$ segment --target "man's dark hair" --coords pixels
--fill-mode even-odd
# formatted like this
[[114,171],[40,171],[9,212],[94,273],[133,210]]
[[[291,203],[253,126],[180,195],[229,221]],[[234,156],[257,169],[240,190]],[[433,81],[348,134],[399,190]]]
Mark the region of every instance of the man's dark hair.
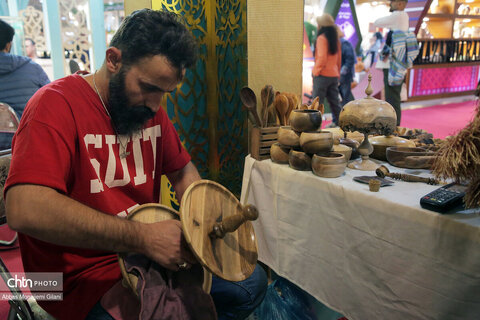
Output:
[[122,63],[128,66],[136,62],[145,57],[157,55],[163,55],[180,71],[186,68],[192,67],[195,63],[197,56],[197,44],[193,36],[187,28],[182,17],[172,12],[161,11],[157,11],[149,9],[143,9],[134,12],[125,19],[111,41],[110,46],[118,48],[122,51]]
[[15,33],[14,29],[9,24],[4,21],[0,19],[0,50],[4,50],[7,44],[13,40],[13,37]]
[[328,43],[328,52],[333,55],[337,53],[339,49],[338,44],[338,34],[336,28],[333,26],[322,26],[318,31],[318,36],[319,36],[324,33]]

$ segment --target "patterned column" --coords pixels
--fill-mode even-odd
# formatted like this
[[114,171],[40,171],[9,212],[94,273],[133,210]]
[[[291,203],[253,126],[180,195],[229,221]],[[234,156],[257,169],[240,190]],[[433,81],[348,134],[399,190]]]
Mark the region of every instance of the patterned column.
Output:
[[189,70],[183,82],[173,94],[167,96],[167,112],[188,151],[191,155],[203,178],[216,180],[238,195],[240,192],[244,161],[247,151],[246,124],[246,113],[241,110],[239,91],[246,83],[247,78],[246,41],[246,0],[152,0],[152,9],[163,9],[182,14],[198,41],[200,50],[200,58],[195,68]]

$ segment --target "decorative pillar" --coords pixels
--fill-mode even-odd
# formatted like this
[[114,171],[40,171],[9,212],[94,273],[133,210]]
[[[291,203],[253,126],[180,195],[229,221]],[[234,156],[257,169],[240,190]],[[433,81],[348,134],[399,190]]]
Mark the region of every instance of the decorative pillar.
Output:
[[53,64],[54,79],[58,79],[65,76],[64,65],[65,61],[63,48],[62,43],[60,20],[59,6],[57,0],[43,0],[43,6],[46,28],[49,34],[51,54],[51,57]]
[[104,24],[104,6],[103,1],[93,0],[89,0],[90,18],[90,27],[92,39],[93,53],[93,58],[92,71],[99,69],[103,63],[107,46],[106,41],[106,36]]

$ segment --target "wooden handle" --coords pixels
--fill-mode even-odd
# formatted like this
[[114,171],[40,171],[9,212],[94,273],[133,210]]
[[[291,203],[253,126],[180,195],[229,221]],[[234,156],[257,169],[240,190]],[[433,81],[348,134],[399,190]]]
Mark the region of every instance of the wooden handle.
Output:
[[233,232],[239,228],[242,224],[248,220],[252,221],[258,219],[258,210],[252,205],[248,205],[243,208],[242,213],[227,217],[223,221],[215,223],[210,234],[211,237],[216,238],[222,238],[227,234],[225,233]]
[[258,127],[263,127],[261,119],[260,119],[256,109],[255,107],[247,107],[248,109],[253,115],[255,119],[255,121]]
[[383,165],[376,169],[376,173],[379,177],[383,178],[386,176],[396,180],[400,180],[408,182],[421,182],[433,185],[435,185],[439,184],[439,181],[433,178],[429,178],[412,175],[408,174],[394,173],[390,173],[387,167],[383,166]]

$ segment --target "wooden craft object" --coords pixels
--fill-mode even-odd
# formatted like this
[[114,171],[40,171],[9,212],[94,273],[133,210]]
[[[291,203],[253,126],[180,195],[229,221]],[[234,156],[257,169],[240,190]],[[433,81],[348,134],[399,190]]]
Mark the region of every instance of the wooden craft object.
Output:
[[364,140],[357,150],[361,154],[361,159],[353,161],[348,164],[349,168],[360,170],[375,170],[378,166],[376,163],[369,159],[369,155],[373,152],[373,148],[368,139],[368,134],[378,133],[388,135],[396,129],[396,114],[394,108],[386,102],[375,99],[370,95],[374,92],[371,87],[371,74],[368,77],[368,85],[365,91],[368,97],[361,99],[357,99],[346,104],[340,112],[339,121],[339,126],[345,131],[358,131],[364,134]]
[[243,87],[240,92],[240,98],[245,107],[253,116],[255,120],[255,122],[258,127],[262,127],[262,122],[257,112],[257,101],[256,96],[254,92],[251,88],[247,87]]
[[433,163],[436,158],[436,156],[407,156],[405,159],[405,165],[407,168],[420,169],[431,169]]
[[[273,106],[273,104],[275,96],[275,91],[271,85],[267,85],[267,96],[266,100],[267,106],[266,115],[265,113],[264,118],[265,126],[269,126],[271,122],[274,126],[276,124],[275,111],[272,109],[273,113],[273,119],[270,118],[271,116],[269,112],[270,108],[275,108]],[[272,120],[272,122],[268,121]]]
[[274,101],[274,105],[277,112],[277,115],[279,119],[281,125],[286,125],[286,115],[289,108],[289,104],[290,104],[288,97],[282,94],[280,94],[275,97]]
[[[144,223],[153,223],[173,219],[179,219],[179,215],[178,212],[166,206],[154,203],[142,205],[136,208],[128,215],[127,219]],[[120,253],[118,256],[120,268],[122,273],[124,286],[131,288],[134,293],[138,296],[137,288],[138,278],[136,275],[128,273],[126,270],[124,260],[128,253]],[[212,281],[212,276],[210,272],[204,268],[204,278],[202,287],[206,294],[210,292]]]
[[273,126],[277,126],[277,122],[280,123],[277,119],[277,113],[275,108],[273,102],[269,105],[267,112],[267,126],[269,127]]
[[318,110],[319,110],[319,105],[320,105],[319,101],[319,97],[317,96],[312,102],[311,107],[310,105],[309,109]]
[[292,111],[297,108],[298,102],[297,98],[294,94],[293,98],[294,102],[295,103],[291,104],[289,103],[287,111],[285,115],[285,119],[286,125],[289,124],[289,118]]
[[254,219],[259,215],[254,207],[243,207],[233,194],[220,184],[207,180],[201,180],[194,183],[187,188],[181,202],[180,213],[182,225],[185,237],[197,259],[211,272],[223,279],[230,281],[242,281],[252,274],[255,268],[258,256],[257,249],[257,242],[252,224],[247,220]]
[[432,185],[436,185],[440,183],[437,179],[431,178],[421,177],[413,175],[397,173],[390,173],[387,167],[383,166],[378,167],[375,171],[377,175],[378,176],[382,178],[387,177],[389,177],[393,179],[400,180],[408,182],[421,182],[426,183]]
[[268,107],[268,101],[267,103],[268,97],[268,84],[261,89],[261,102],[262,102],[260,115],[262,122],[262,127],[265,126],[267,126],[267,121],[265,118],[267,117]]
[[270,158],[270,148],[277,140],[278,135],[277,134],[279,127],[267,127],[261,128],[253,127],[251,133],[251,148],[250,152],[252,157],[257,160],[264,160]]
[[370,143],[368,139],[368,135],[369,134],[365,133],[363,142],[359,146],[356,151],[361,155],[361,158],[353,161],[348,164],[348,168],[366,171],[371,171],[376,170],[379,166],[377,163],[369,159],[369,155],[373,152],[373,147]]

